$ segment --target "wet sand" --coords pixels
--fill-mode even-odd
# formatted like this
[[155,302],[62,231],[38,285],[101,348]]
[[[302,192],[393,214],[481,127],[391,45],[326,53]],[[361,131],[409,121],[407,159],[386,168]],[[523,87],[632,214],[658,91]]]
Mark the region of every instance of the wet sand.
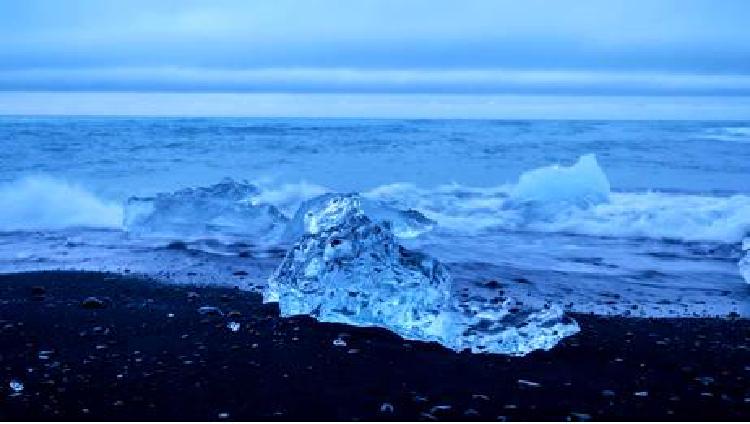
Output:
[[[97,273],[49,272],[0,275],[0,420],[483,420],[750,420],[750,320],[727,318],[652,319],[575,316],[583,330],[548,352],[535,352],[525,357],[456,353],[434,344],[405,341],[387,331],[318,323],[306,317],[280,319],[276,305],[262,305],[260,295],[229,288],[170,286],[132,277]],[[240,326],[235,332],[228,324],[232,321]]]

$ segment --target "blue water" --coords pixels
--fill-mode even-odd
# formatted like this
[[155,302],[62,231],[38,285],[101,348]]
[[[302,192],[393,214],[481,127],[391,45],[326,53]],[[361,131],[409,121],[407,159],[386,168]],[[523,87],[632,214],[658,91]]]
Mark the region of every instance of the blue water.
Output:
[[[132,270],[176,281],[232,283],[231,268],[250,268],[249,286],[259,286],[280,259],[267,245],[257,261],[238,261],[236,240],[192,240],[195,255],[165,250],[162,245],[134,239],[121,230],[122,203],[129,195],[144,195],[215,183],[225,176],[252,182],[263,188],[262,200],[274,204],[290,216],[302,200],[329,191],[357,191],[395,206],[416,209],[438,222],[438,229],[408,243],[448,263],[457,281],[480,294],[482,280],[499,279],[519,295],[565,299],[569,309],[604,313],[654,315],[713,315],[735,311],[750,317],[749,289],[737,271],[741,239],[750,229],[750,122],[648,121],[571,121],[149,118],[2,117],[0,123],[0,271],[60,268]],[[535,208],[517,207],[512,198],[520,178],[532,170],[556,164],[570,166],[591,153],[610,186],[604,201],[582,204],[576,196],[588,190],[588,173],[561,185],[547,179],[534,189],[541,193]],[[513,284],[520,277],[530,283]]]
[[407,182],[426,187],[449,183],[485,187],[513,181],[524,171],[553,163],[572,163],[580,154],[595,153],[616,191],[663,191],[708,194],[745,193],[749,191],[750,151],[750,122],[632,121],[536,121],[293,119],[47,118],[0,118],[0,142],[5,150],[0,158],[0,180],[7,181],[32,173],[43,173],[75,181],[106,195],[118,198],[136,192],[214,182],[225,175],[251,179],[270,178],[289,182],[308,181],[340,190],[364,190],[394,182]]

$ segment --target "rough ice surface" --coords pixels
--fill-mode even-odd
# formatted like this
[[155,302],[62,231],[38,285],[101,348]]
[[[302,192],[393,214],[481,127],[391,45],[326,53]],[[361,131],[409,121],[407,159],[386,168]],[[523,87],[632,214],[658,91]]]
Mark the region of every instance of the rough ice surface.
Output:
[[750,236],[746,236],[743,240],[742,245],[742,249],[744,256],[740,259],[739,263],[739,267],[740,273],[745,280],[746,283],[750,284]]
[[198,237],[216,235],[250,235],[269,241],[279,237],[289,220],[274,206],[266,204],[254,204],[250,199],[260,192],[256,187],[245,182],[237,182],[231,179],[224,179],[220,183],[207,187],[189,188],[170,193],[160,193],[153,197],[130,197],[125,203],[124,226],[128,232],[141,236],[175,236]]
[[577,324],[563,315],[561,308],[551,306],[538,310],[524,309],[510,299],[505,299],[499,304],[485,304],[459,303],[451,292],[451,278],[445,266],[436,260],[421,253],[409,251],[398,245],[388,221],[374,222],[368,218],[356,196],[333,196],[320,205],[322,212],[306,223],[310,230],[301,236],[287,253],[285,258],[270,279],[264,294],[264,302],[278,302],[282,316],[309,315],[321,321],[342,323],[359,326],[375,326],[387,328],[407,339],[434,341],[454,350],[522,355],[536,349],[550,349],[561,339],[578,331]]
[[511,198],[520,202],[554,203],[558,202],[581,206],[588,206],[608,202],[610,193],[610,184],[606,175],[599,166],[595,155],[588,154],[580,157],[574,165],[568,167],[556,165],[548,166],[528,171],[521,175],[517,184],[510,193]]
[[313,198],[302,203],[289,224],[285,233],[285,238],[291,241],[296,240],[304,234],[316,234],[340,223],[343,218],[353,209],[360,209],[372,220],[376,222],[390,221],[393,234],[399,238],[414,238],[433,229],[436,223],[416,210],[400,210],[386,205],[379,201],[367,199],[356,193],[343,194],[333,193],[327,193]]

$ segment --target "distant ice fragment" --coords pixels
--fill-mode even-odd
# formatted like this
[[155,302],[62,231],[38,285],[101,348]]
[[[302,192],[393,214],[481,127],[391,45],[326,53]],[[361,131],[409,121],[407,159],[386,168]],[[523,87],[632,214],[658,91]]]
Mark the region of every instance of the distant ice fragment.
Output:
[[548,166],[528,171],[521,175],[517,184],[511,191],[510,196],[514,201],[545,204],[554,203],[562,203],[579,206],[587,206],[607,202],[610,194],[610,184],[606,175],[599,166],[595,155],[589,154],[580,157],[576,163],[568,167],[556,165]]
[[750,284],[750,236],[748,236],[743,239],[742,245],[742,249],[744,256],[740,259],[739,263],[739,267],[740,273],[745,280],[746,283]]
[[183,189],[172,193],[160,193],[153,197],[130,197],[125,203],[124,227],[130,232],[140,236],[175,236],[198,237],[224,234],[235,235],[250,235],[263,240],[272,240],[280,236],[288,220],[275,206],[267,204],[254,204],[251,198],[259,193],[258,188],[245,182],[237,182],[228,178],[213,186]]
[[285,239],[292,241],[297,239],[304,234],[317,234],[339,224],[344,217],[352,210],[357,210],[367,215],[372,221],[377,222],[389,221],[394,235],[399,238],[414,238],[433,229],[436,223],[416,210],[400,210],[386,205],[378,201],[364,198],[358,193],[341,194],[335,193],[328,193],[311,199],[302,203],[289,224],[285,233]]
[[352,325],[385,327],[407,339],[435,341],[457,351],[468,349],[472,351],[521,355],[536,349],[549,349],[561,339],[578,331],[577,323],[563,316],[561,309],[553,307],[541,310],[522,309],[509,299],[501,305],[459,304],[451,294],[451,278],[445,266],[427,255],[407,250],[397,244],[389,221],[373,222],[365,213],[357,196],[338,195],[316,204],[315,213],[307,215],[304,223],[306,231],[292,247],[271,278],[264,294],[264,302],[278,302],[282,316],[309,315],[321,321],[343,323]]
[[231,330],[233,332],[237,332],[240,330],[241,324],[237,322],[233,321],[231,321],[227,323],[227,328]]

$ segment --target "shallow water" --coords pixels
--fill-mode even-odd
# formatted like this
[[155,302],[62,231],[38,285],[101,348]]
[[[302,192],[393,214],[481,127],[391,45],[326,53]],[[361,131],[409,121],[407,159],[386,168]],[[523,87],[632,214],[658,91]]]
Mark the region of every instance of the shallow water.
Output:
[[[356,191],[394,206],[415,209],[438,222],[436,229],[404,244],[430,253],[448,264],[455,278],[457,293],[465,288],[480,298],[494,295],[480,284],[489,279],[498,279],[507,293],[534,302],[547,299],[563,302],[569,310],[652,316],[714,315],[735,312],[750,317],[750,288],[737,273],[741,239],[750,227],[750,122],[383,120],[331,119],[26,118],[4,117],[0,121],[0,271],[60,268],[106,269],[146,273],[168,281],[261,286],[283,255],[283,246],[257,246],[257,241],[221,235],[211,240],[191,240],[181,249],[166,249],[170,240],[137,238],[122,232],[122,202],[130,195],[143,196],[187,187],[211,185],[226,177],[253,182],[263,190],[256,200],[274,204],[290,217],[302,200],[329,191]],[[581,170],[570,178],[556,174],[535,182],[530,190],[519,190],[518,180],[533,170],[555,164],[569,166],[588,153],[594,155],[598,169]],[[533,203],[519,202],[518,192],[534,193]],[[601,171],[609,188],[591,183]],[[232,275],[238,268],[248,272],[247,276]]]

